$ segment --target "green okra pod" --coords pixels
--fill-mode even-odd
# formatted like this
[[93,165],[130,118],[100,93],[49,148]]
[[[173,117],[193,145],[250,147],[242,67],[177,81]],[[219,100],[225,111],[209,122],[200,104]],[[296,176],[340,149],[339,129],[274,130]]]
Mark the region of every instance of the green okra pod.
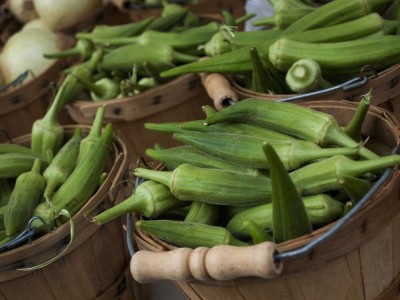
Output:
[[219,206],[217,205],[202,202],[192,201],[188,212],[184,220],[186,222],[193,222],[205,224],[210,225],[215,225],[219,217]]
[[0,178],[16,178],[21,174],[27,172],[32,169],[32,167],[36,159],[40,159],[41,161],[42,172],[48,164],[48,160],[43,158],[41,159],[34,155],[24,154],[5,153],[0,155]]
[[322,75],[321,69],[318,63],[312,59],[306,58],[297,61],[290,67],[286,73],[286,82],[289,87],[293,92],[298,93],[306,93],[329,88],[332,87],[332,84],[325,80]]
[[64,183],[75,167],[76,165],[79,152],[80,143],[82,139],[82,128],[76,128],[72,137],[64,144],[44,171],[43,175],[46,185],[43,195],[48,202],[50,199],[55,190]]
[[135,44],[118,47],[105,54],[103,59],[100,65],[102,69],[109,70],[125,70],[130,71],[133,65],[139,65],[149,61],[155,64],[166,63],[166,64],[183,63],[197,61],[199,57],[186,54],[176,51],[169,45],[157,43],[158,44],[153,44],[143,45]]
[[340,154],[345,155],[357,155],[359,151],[359,147],[323,148],[312,142],[301,140],[283,140],[265,139],[244,135],[225,133],[215,133],[211,132],[207,133],[197,132],[182,132],[173,134],[173,138],[193,147],[209,155],[238,165],[244,167],[260,169],[270,169],[269,161],[265,162],[265,156],[262,147],[264,142],[270,143],[280,158],[286,170],[293,170],[306,163],[313,160],[329,157]]
[[[272,203],[264,204],[250,207],[235,214],[227,223],[226,227],[235,237],[242,239],[248,239],[250,236],[243,223],[250,220],[262,228],[262,230],[271,234],[273,229],[272,215],[273,205]],[[342,216],[344,207],[343,203],[333,198],[327,194],[317,194],[315,195],[303,197],[304,204],[311,223],[314,228],[317,228],[328,224],[338,219]]]
[[[333,116],[326,113],[292,103],[271,101],[266,101],[250,98],[241,101],[211,116],[206,118],[205,123],[208,125],[227,122],[244,122],[261,126],[271,129],[303,139],[311,141],[323,147],[330,145],[338,145],[344,147],[359,147],[358,143],[352,139],[342,130]],[[375,158],[379,156],[374,153],[365,147],[360,147],[359,152],[362,157],[369,158]]]
[[177,168],[180,164],[190,164],[197,167],[214,168],[229,170],[233,172],[236,172],[256,175],[260,172],[257,170],[252,168],[240,166],[232,163],[226,160],[217,158],[214,156],[206,154],[190,146],[185,145],[183,146],[179,146],[166,149],[155,149],[147,148],[145,151],[145,155],[156,161],[162,162],[166,165],[168,169],[173,169]]
[[49,151],[51,156],[56,155],[60,148],[61,148],[64,136],[64,130],[60,123],[58,122],[57,117],[58,112],[60,111],[63,105],[64,98],[67,91],[67,86],[70,77],[66,77],[65,84],[62,84],[60,88],[57,92],[54,100],[51,104],[50,107],[46,113],[41,119],[37,119],[32,125],[31,144],[31,149],[35,152],[39,153],[45,157],[49,157]]
[[243,222],[243,226],[248,232],[251,237],[253,244],[258,244],[267,241],[273,241],[273,239],[268,232],[262,229],[261,226],[250,220],[247,220]]
[[0,178],[0,207],[6,206],[8,202],[13,189],[15,184],[15,180],[14,179]]
[[179,247],[188,247],[192,248],[201,247],[212,247],[218,245],[222,245],[247,246],[249,244],[239,240],[232,236],[229,231],[222,227],[192,222],[165,220],[139,220],[134,224],[141,230],[156,237]]
[[239,173],[221,169],[203,168],[196,167],[189,164],[182,164],[172,171],[160,171],[141,168],[135,169],[134,175],[159,182],[169,187],[172,194],[180,200],[205,202],[210,204],[231,205],[252,205],[269,202],[271,198],[271,183],[269,178],[265,176],[254,176],[249,174]]
[[101,139],[103,122],[104,121],[105,107],[106,106],[99,106],[97,109],[95,117],[92,124],[88,135],[81,140],[79,148],[79,153],[77,161],[81,161],[87,154],[94,145],[96,143]]
[[263,93],[282,94],[282,90],[278,82],[276,81],[265,67],[261,59],[260,58],[256,47],[250,47],[250,56],[252,64],[252,89],[257,92]]
[[[380,35],[373,37],[340,42],[320,43],[313,43],[298,41],[283,37],[274,42],[269,48],[269,59],[276,68],[281,71],[287,71],[293,63],[305,57],[312,59],[320,65],[323,74],[342,73],[357,73],[367,63],[372,65],[379,70],[389,67],[399,62],[400,44],[400,37],[396,35]],[[373,57],[370,53],[374,53]]]
[[360,177],[371,172],[378,172],[384,169],[398,165],[400,162],[400,155],[389,155],[367,160],[354,160],[348,157],[339,155],[309,164],[291,172],[290,175],[292,179],[300,190],[304,195],[324,192],[333,190],[337,190],[342,187],[337,180],[345,176],[352,177]]
[[357,141],[361,140],[361,129],[370,107],[372,97],[371,90],[370,90],[359,102],[356,110],[349,123],[343,128],[344,132],[350,136],[352,138]]
[[273,238],[276,243],[280,243],[292,239],[296,238],[302,235],[307,234],[313,231],[313,229],[308,215],[302,198],[293,181],[290,177],[281,160],[272,146],[268,143],[264,143],[262,148],[269,165],[272,190],[272,216]]
[[181,21],[182,21],[187,14],[188,13],[188,9],[186,8],[182,8],[178,10],[177,11],[162,15],[162,16],[152,21],[146,29],[149,30],[164,31],[168,31],[171,29]]
[[41,174],[41,160],[36,159],[31,170],[18,176],[4,215],[4,223],[7,237],[9,237],[19,233],[28,225],[28,221],[33,215],[34,208],[38,205],[39,202],[45,187],[45,181]]
[[309,7],[305,8],[300,8],[282,9],[278,11],[274,11],[274,14],[271,16],[263,18],[253,21],[253,26],[266,26],[270,27],[274,29],[285,29],[293,23],[304,16],[312,12],[314,8]]
[[93,82],[84,77],[80,77],[77,75],[72,75],[75,76],[79,83],[83,85],[90,93],[90,98],[95,101],[100,101],[104,100],[113,99],[119,95],[120,91],[120,86],[117,82],[110,78],[101,78]]
[[137,187],[135,192],[133,195],[119,203],[93,217],[91,221],[99,225],[105,224],[128,213],[138,213],[148,218],[156,218],[158,217],[167,211],[172,209],[182,207],[188,205],[188,203],[180,200],[173,196],[166,186],[157,182],[149,180],[144,182]]
[[294,22],[286,29],[286,33],[292,33],[338,24],[361,17],[373,12],[381,12],[387,9],[392,4],[393,0],[365,0],[367,1],[359,0],[335,0],[323,5]]
[[118,25],[106,25],[102,24],[100,25],[96,25],[91,32],[78,32],[75,36],[79,39],[86,39],[107,38],[122,37],[135,36],[142,33],[150,24],[154,21],[155,17],[150,17],[143,20],[126,24]]
[[371,188],[374,184],[372,182],[368,180],[350,176],[343,176],[338,179],[338,181],[340,185],[353,203],[354,204],[358,202]]
[[90,57],[95,49],[94,45],[92,41],[87,39],[78,39],[75,45],[69,49],[58,52],[44,54],[44,57],[50,59],[66,57],[74,56],[78,56],[82,59],[84,60]]

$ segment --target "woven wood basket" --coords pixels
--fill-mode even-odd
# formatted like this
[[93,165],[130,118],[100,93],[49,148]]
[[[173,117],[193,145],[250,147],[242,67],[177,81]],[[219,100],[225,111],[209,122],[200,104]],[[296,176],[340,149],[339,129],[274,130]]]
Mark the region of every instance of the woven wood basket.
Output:
[[[19,271],[17,268],[39,265],[56,256],[68,243],[70,235],[70,225],[66,223],[50,233],[21,246],[0,254],[0,289],[1,299],[52,299],[141,299],[139,288],[129,278],[129,270],[126,266],[129,259],[122,229],[122,219],[118,219],[103,226],[99,226],[89,221],[84,215],[102,202],[104,208],[110,207],[118,198],[118,193],[109,193],[123,178],[128,167],[128,159],[126,146],[119,137],[115,136],[112,146],[112,150],[106,168],[109,175],[104,183],[85,205],[73,218],[75,229],[75,236],[72,243],[61,261],[57,261],[45,267],[32,272]],[[14,139],[14,143],[29,145],[31,136],[25,135]],[[76,126],[72,125],[63,127],[70,137]],[[87,133],[89,128],[81,126]]]
[[[400,65],[397,64],[368,78],[368,81],[364,84],[354,88],[346,90],[342,89],[331,91],[327,93],[313,96],[312,95],[303,97],[306,100],[330,100],[341,99],[359,101],[371,88],[373,97],[372,103],[384,108],[393,113],[396,117],[400,119],[400,83]],[[270,100],[276,100],[293,96],[297,96],[295,94],[291,95],[272,95],[256,92],[242,87],[235,80],[230,80],[232,91],[238,95],[239,99],[250,98],[260,98]]]
[[[382,184],[356,213],[333,234],[309,251],[282,261],[283,271],[272,279],[264,279],[257,277],[240,277],[236,279],[224,280],[209,279],[204,281],[192,280],[175,281],[176,285],[182,290],[189,299],[275,299],[332,299],[336,300],[347,299],[397,299],[400,280],[400,242],[398,237],[400,233],[399,170],[396,166]],[[381,108],[372,106],[362,130],[365,135],[370,137],[368,147],[380,154],[389,154],[400,141],[399,122],[392,114]],[[348,101],[340,100],[328,100],[324,101],[302,101],[301,104],[333,115],[342,126],[348,122],[356,108],[356,104]],[[303,247],[328,233],[340,220],[304,236],[277,245],[278,252],[285,253]],[[149,235],[136,228],[134,234],[138,249],[167,254],[175,247]],[[179,271],[179,266],[174,266],[175,270],[167,270],[168,274]],[[227,251],[225,255],[229,260],[230,255]],[[256,268],[253,263],[248,269]],[[183,265],[189,264],[183,260]]]
[[195,75],[190,74],[182,76],[158,87],[150,89],[138,95],[121,99],[114,99],[105,101],[97,102],[89,100],[83,101],[76,101],[66,106],[70,117],[78,124],[91,124],[98,107],[103,104],[106,108],[105,121],[114,123],[115,129],[127,145],[129,155],[136,157],[144,154],[145,149],[153,146],[156,142],[166,147],[170,147],[178,143],[165,133],[153,132],[143,127],[146,122],[170,122],[191,120],[204,117],[201,106],[207,104],[212,104],[211,100],[207,97],[199,78]]

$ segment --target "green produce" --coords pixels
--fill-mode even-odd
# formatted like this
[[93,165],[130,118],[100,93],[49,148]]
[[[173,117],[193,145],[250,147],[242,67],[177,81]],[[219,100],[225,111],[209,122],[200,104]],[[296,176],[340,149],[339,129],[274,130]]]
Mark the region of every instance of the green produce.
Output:
[[27,226],[29,220],[33,215],[34,208],[38,205],[45,187],[45,181],[41,174],[41,160],[36,159],[31,170],[18,176],[12,193],[9,200],[4,216],[4,223],[7,237],[15,236]]
[[188,247],[192,248],[201,247],[211,247],[222,244],[238,246],[247,246],[248,244],[237,239],[230,234],[229,231],[222,227],[203,224],[200,223],[168,220],[139,220],[134,224],[141,230],[156,237],[179,247]]

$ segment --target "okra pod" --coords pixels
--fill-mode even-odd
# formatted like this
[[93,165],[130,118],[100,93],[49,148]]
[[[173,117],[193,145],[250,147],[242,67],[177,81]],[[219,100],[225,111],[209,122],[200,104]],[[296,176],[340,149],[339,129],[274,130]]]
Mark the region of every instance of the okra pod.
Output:
[[125,70],[130,71],[133,65],[137,64],[139,65],[149,61],[155,64],[164,63],[168,64],[192,62],[198,60],[198,57],[182,53],[175,50],[170,45],[160,44],[143,45],[133,44],[116,48],[105,54],[103,59],[100,65],[102,69],[109,70]]
[[172,194],[180,200],[205,202],[210,204],[231,205],[252,205],[269,202],[271,198],[271,183],[269,178],[265,176],[256,176],[219,169],[203,168],[196,167],[189,164],[182,164],[172,171],[160,171],[141,168],[135,169],[134,175],[159,182],[169,187]]
[[49,157],[49,150],[51,156],[56,155],[60,148],[61,148],[64,136],[64,130],[60,123],[58,122],[57,117],[58,112],[61,110],[63,103],[67,87],[66,86],[69,81],[69,76],[65,81],[66,83],[61,85],[60,89],[56,92],[55,98],[50,107],[46,113],[41,119],[37,119],[33,124],[32,128],[31,141],[31,149],[36,152],[39,153],[45,157]]
[[264,143],[262,147],[265,157],[268,162],[270,169],[270,174],[272,190],[272,212],[273,238],[276,243],[280,243],[295,238],[313,231],[313,229],[302,198],[293,181],[290,177],[275,149],[268,143]]
[[215,157],[216,156],[206,154],[200,151],[195,148],[190,146],[185,145],[183,146],[179,146],[166,149],[153,149],[149,148],[145,150],[145,154],[152,159],[163,163],[170,169],[174,169],[183,164],[190,164],[197,167],[214,168],[229,170],[235,172],[250,174],[256,175],[259,174],[258,170],[247,167],[240,166],[232,163],[224,159],[220,159]]
[[340,185],[346,193],[354,205],[371,189],[371,188],[373,184],[372,182],[368,180],[355,177],[347,176],[343,176],[338,179],[338,181]]
[[46,158],[42,156],[42,155],[25,146],[19,145],[20,144],[8,143],[0,143],[0,155],[3,154],[9,153],[12,154],[25,154],[31,156],[35,156],[43,160]]
[[142,33],[154,20],[154,17],[150,17],[143,20],[126,24],[118,25],[96,25],[91,32],[80,32],[76,34],[76,38],[81,39],[86,39],[107,38],[122,37],[135,36]]
[[97,142],[101,139],[102,129],[104,118],[105,110],[105,106],[99,106],[96,112],[96,114],[92,124],[88,135],[81,140],[79,148],[79,153],[77,161],[81,161],[87,154],[96,142]]
[[160,239],[179,247],[187,247],[191,248],[202,247],[211,247],[224,244],[226,245],[241,246],[247,246],[249,244],[239,240],[232,236],[229,231],[222,227],[203,224],[200,223],[168,220],[138,220],[135,224],[139,229]]
[[109,222],[128,213],[138,213],[148,218],[156,218],[158,217],[167,211],[172,209],[182,207],[188,205],[188,203],[180,200],[173,196],[166,186],[157,182],[149,180],[144,182],[137,187],[135,193],[128,198],[108,209],[93,217],[91,221],[99,225],[101,225]]
[[268,232],[263,230],[259,225],[254,222],[250,220],[248,220],[243,222],[244,227],[248,232],[251,237],[253,244],[258,244],[267,241],[273,241],[273,239]]
[[73,136],[66,142],[55,156],[43,173],[43,177],[45,181],[46,185],[43,195],[47,201],[49,201],[53,193],[58,187],[62,185],[71,173],[75,167],[77,160],[79,151],[80,143],[82,139],[82,129],[78,127],[74,132]]
[[12,193],[10,197],[4,217],[4,223],[7,237],[13,236],[23,230],[27,225],[29,220],[32,216],[34,208],[38,205],[39,202],[45,187],[45,181],[41,174],[41,160],[36,159],[31,170],[18,176]]
[[0,178],[0,207],[6,206],[8,202],[13,189],[15,184],[15,180],[14,179]]
[[78,56],[81,58],[80,59],[84,60],[90,57],[95,49],[94,45],[92,41],[87,39],[78,39],[74,47],[69,48],[69,49],[57,52],[44,54],[44,57],[50,59],[68,57],[74,56]]
[[182,21],[187,14],[188,13],[188,9],[187,8],[183,8],[181,7],[180,9],[170,13],[165,14],[160,17],[152,21],[146,29],[149,30],[164,31],[168,31],[170,30],[181,21]]
[[344,132],[348,135],[353,139],[357,141],[361,140],[361,129],[370,107],[372,95],[370,90],[359,102],[356,110],[349,123],[343,128]]
[[[248,239],[250,236],[243,223],[250,220],[262,228],[265,232],[272,233],[273,227],[272,215],[273,207],[272,202],[260,205],[254,206],[237,213],[230,219],[226,226],[226,227],[235,237],[242,239]],[[333,198],[327,194],[315,194],[315,195],[303,197],[303,201],[312,226],[316,228],[326,225],[338,219],[342,216],[344,207],[343,203]]]
[[[0,155],[0,178],[16,178],[21,174],[27,172],[32,169],[32,167],[36,159],[39,159],[35,156],[30,155],[26,154],[22,154],[6,153]],[[48,164],[46,159],[41,159],[42,172]]]
[[323,5],[296,21],[286,28],[286,33],[298,32],[337,24],[341,23],[361,17],[373,12],[381,12],[387,9],[392,4],[393,0],[335,0]]
[[306,58],[297,61],[290,67],[286,73],[286,82],[289,87],[293,92],[298,93],[306,93],[328,88],[332,87],[332,84],[325,80],[322,75],[321,69],[318,63],[312,59]]
[[400,46],[400,37],[395,35],[381,35],[379,36],[342,42],[324,43],[312,43],[292,40],[289,38],[282,37],[271,45],[269,49],[269,59],[279,71],[287,71],[293,63],[305,57],[315,60],[320,66],[323,74],[336,73],[357,73],[366,64],[374,65],[376,69],[381,70],[384,68],[389,67],[399,62]]
[[308,7],[306,8],[300,8],[282,9],[274,12],[272,16],[267,17],[256,20],[253,23],[254,26],[266,26],[270,27],[274,29],[284,29],[286,28],[299,19],[312,12],[315,8]]
[[381,171],[386,168],[395,166],[400,163],[400,155],[389,155],[367,160],[354,160],[345,156],[339,155],[329,158],[309,164],[291,172],[290,175],[293,180],[302,193],[304,195],[324,192],[333,190],[337,190],[341,188],[338,179],[345,176],[356,177],[360,177],[364,174]]
[[[241,101],[205,119],[205,124],[210,125],[226,122],[244,122],[258,125],[300,138],[311,141],[323,147],[330,145],[338,145],[344,147],[359,147],[358,143],[349,137],[341,128],[334,117],[326,113],[292,103],[271,101],[266,101],[250,98]],[[375,158],[379,156],[365,147],[360,147],[359,152],[362,157],[369,158]]]
[[219,217],[219,206],[217,205],[202,202],[192,201],[188,212],[184,220],[186,222],[193,222],[205,224],[210,225],[215,225]]
[[244,167],[260,169],[269,169],[269,162],[265,160],[265,156],[262,148],[263,142],[269,142],[276,152],[282,161],[286,170],[292,170],[297,168],[307,162],[317,159],[329,157],[339,154],[346,155],[356,155],[359,151],[358,147],[351,148],[347,147],[335,148],[321,148],[316,144],[312,142],[300,140],[283,140],[263,139],[255,137],[236,134],[222,133],[181,132],[173,134],[173,138],[193,147],[209,155],[232,163]]

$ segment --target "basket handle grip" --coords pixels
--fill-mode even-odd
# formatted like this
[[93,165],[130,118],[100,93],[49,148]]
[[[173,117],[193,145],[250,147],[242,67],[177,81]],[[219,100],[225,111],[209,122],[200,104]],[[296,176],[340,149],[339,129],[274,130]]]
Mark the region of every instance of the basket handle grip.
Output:
[[276,244],[271,242],[264,242],[256,245],[243,247],[224,245],[219,245],[211,248],[201,247],[193,249],[187,248],[179,248],[165,252],[155,252],[144,250],[140,250],[133,255],[130,264],[131,273],[134,279],[140,283],[147,283],[158,280],[188,281],[193,280],[205,281],[208,280],[229,280],[237,278],[253,276],[267,279],[271,279],[279,275],[283,269],[282,261],[277,261],[274,255],[278,252]]
[[[204,87],[208,95],[214,102],[214,106],[217,110],[221,110],[231,105],[235,102],[237,102],[239,98],[236,92],[233,90],[229,81],[223,74],[217,73],[204,73],[199,73],[203,87]],[[203,60],[208,59],[208,57],[202,57],[199,61]]]

